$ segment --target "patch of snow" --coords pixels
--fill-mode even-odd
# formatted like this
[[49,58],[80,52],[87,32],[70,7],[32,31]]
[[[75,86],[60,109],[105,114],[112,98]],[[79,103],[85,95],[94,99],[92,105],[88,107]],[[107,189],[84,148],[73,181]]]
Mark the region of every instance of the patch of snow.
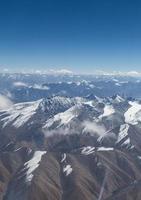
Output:
[[58,115],[55,115],[55,121],[60,120],[61,120],[61,124],[66,124],[70,122],[74,117],[73,113],[72,113],[68,111],[67,111],[63,113],[59,113]]
[[137,156],[138,157],[141,161],[141,156]]
[[71,84],[74,83],[70,81],[68,82],[67,83],[67,84]]
[[122,85],[119,83],[115,83],[115,85],[120,87]]
[[23,148],[21,147],[14,150],[14,152],[16,152],[20,150],[21,149]]
[[81,154],[86,155],[87,155],[94,153],[97,149],[97,151],[112,151],[115,149],[111,147],[100,147],[96,149],[95,147],[87,146],[88,147],[84,147],[81,152]]
[[89,84],[89,87],[93,89],[94,87],[95,89],[95,85],[91,84]]
[[88,106],[94,107],[93,102],[94,101],[87,101],[89,102],[84,102],[85,105],[90,105]]
[[91,154],[95,152],[95,147],[87,146],[88,147],[84,147],[81,152],[83,155],[87,155]]
[[123,143],[122,145],[127,145],[131,144],[130,138],[127,138]]
[[26,180],[27,182],[31,182],[33,178],[34,174],[33,176],[33,172],[34,172],[37,167],[38,169],[38,167],[43,155],[46,154],[46,151],[36,151],[33,156],[33,158],[24,164],[25,168],[27,169],[26,176]]
[[104,109],[104,113],[98,117],[101,118],[106,117],[113,114],[114,112],[115,114],[115,111],[112,105],[105,105]]
[[103,163],[99,162],[97,163],[97,167],[99,167],[103,165],[101,164]]
[[27,154],[28,152],[28,156],[32,151],[32,150],[33,149],[29,148]]
[[96,100],[99,102],[103,102],[103,99],[95,95]]
[[81,82],[76,82],[76,85],[79,86],[81,85]]
[[128,124],[124,124],[120,126],[119,135],[118,133],[118,138],[117,142],[119,142],[124,138],[127,136],[128,136],[128,132],[129,126]]
[[72,173],[73,169],[71,166],[72,165],[67,164],[69,165],[66,165],[64,168],[63,166],[63,171],[67,177],[69,175]]
[[8,147],[9,145],[13,144],[13,142],[9,142],[5,147]]
[[118,82],[118,80],[114,78],[112,79],[114,82]]
[[85,80],[83,80],[80,82],[86,85],[89,85],[89,81]]
[[99,151],[113,151],[114,149],[115,148],[105,147],[100,147],[96,150]]
[[62,156],[61,164],[62,163],[66,160],[66,154],[65,152]]
[[124,100],[121,96],[117,95],[115,100],[120,103],[121,102],[125,101]]

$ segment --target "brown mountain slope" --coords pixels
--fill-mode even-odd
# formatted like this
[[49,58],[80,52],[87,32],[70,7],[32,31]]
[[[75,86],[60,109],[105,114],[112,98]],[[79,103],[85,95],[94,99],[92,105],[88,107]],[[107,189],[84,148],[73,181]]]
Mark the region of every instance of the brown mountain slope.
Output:
[[[55,152],[46,152],[42,157],[37,168],[32,172],[33,176],[31,181],[27,180],[27,176],[28,170],[25,166],[24,161],[18,161],[20,154],[18,151],[8,155],[13,159],[14,165],[15,166],[12,170],[5,167],[3,161],[3,168],[0,168],[0,173],[3,174],[4,183],[4,187],[8,186],[4,193],[1,186],[1,193],[5,194],[3,198],[1,194],[1,199],[8,200],[75,200],[73,199],[82,200],[106,200],[110,199],[131,200],[140,200],[141,178],[140,160],[131,153],[119,151],[120,150],[112,150],[104,148],[100,148],[87,154],[87,151],[83,152],[79,149],[74,152],[65,153]],[[25,156],[30,160],[33,158],[33,154],[29,155],[26,155],[27,149],[19,150],[20,152],[24,151]],[[6,178],[8,173],[10,178]],[[4,172],[7,173],[5,176]]]

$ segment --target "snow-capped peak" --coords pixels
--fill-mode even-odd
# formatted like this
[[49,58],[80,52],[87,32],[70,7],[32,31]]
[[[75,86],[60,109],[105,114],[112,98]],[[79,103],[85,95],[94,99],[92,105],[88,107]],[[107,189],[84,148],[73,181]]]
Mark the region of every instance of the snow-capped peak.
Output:
[[135,102],[130,101],[129,104],[130,104],[130,108],[126,111],[124,115],[125,119],[125,122],[131,124],[135,125],[136,123],[137,125],[138,121],[141,121],[141,114],[140,116],[141,108],[141,104],[137,103],[139,102],[133,101]]
[[21,127],[22,126],[36,113],[37,109],[38,108],[41,101],[42,100],[37,100],[39,101],[24,103],[19,103],[14,105],[9,109],[0,115],[1,120],[3,123],[3,127],[7,126],[7,125],[12,123],[13,126],[17,128]]
[[112,105],[105,105],[103,114],[99,116],[100,119],[104,117],[106,117],[113,114],[114,112],[115,114],[115,110]]

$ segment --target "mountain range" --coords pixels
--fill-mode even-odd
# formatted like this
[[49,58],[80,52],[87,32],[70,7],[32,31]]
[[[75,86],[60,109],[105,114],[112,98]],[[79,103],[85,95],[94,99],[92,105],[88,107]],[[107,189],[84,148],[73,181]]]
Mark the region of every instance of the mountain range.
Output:
[[68,200],[89,200],[93,199],[97,200],[108,200],[112,199],[123,200],[140,200],[141,174],[141,103],[139,99],[131,98],[126,98],[118,95],[102,97],[90,94],[83,97],[78,95],[74,97],[55,96],[38,99],[34,101],[15,103],[9,107],[0,110],[0,199],[9,200]]

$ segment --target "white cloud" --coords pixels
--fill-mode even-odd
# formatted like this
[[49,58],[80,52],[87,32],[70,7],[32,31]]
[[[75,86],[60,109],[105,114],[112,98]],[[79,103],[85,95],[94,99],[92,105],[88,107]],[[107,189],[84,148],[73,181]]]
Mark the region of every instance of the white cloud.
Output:
[[32,74],[45,75],[43,74],[54,75],[72,75],[73,73],[74,72],[70,70],[65,68],[59,69],[49,69],[51,68],[46,69],[42,70],[44,69],[39,70],[41,69],[35,69],[37,70],[33,69],[27,70],[29,69],[25,70],[22,70],[23,75],[24,74],[28,73]]
[[3,71],[4,72],[8,72],[10,70],[8,68],[4,68]]
[[85,132],[96,133],[100,136],[103,136],[105,134],[106,130],[104,126],[96,124],[95,122],[87,121],[86,120],[83,124],[84,129],[82,130]]
[[136,71],[130,71],[126,73],[128,74],[126,75],[133,76],[141,76],[141,73]]
[[0,109],[6,109],[10,108],[10,105],[11,107],[13,103],[12,102],[9,98],[5,96],[0,94]]
[[38,74],[42,74],[42,71],[40,70],[35,70],[35,73]]
[[15,82],[12,84],[16,87],[26,87],[28,85],[26,83],[22,82]]
[[74,73],[70,70],[66,69],[54,70],[56,69],[51,69],[49,70],[50,74],[68,74],[69,75]]
[[44,90],[48,90],[51,89],[47,86],[44,86],[36,84],[33,84],[35,85],[31,88]]
[[136,71],[132,70],[134,71],[128,71],[124,72],[120,71],[113,71],[109,72],[100,70],[96,70],[95,74],[97,75],[112,76],[125,76],[138,77],[136,76],[141,77],[141,72]]

